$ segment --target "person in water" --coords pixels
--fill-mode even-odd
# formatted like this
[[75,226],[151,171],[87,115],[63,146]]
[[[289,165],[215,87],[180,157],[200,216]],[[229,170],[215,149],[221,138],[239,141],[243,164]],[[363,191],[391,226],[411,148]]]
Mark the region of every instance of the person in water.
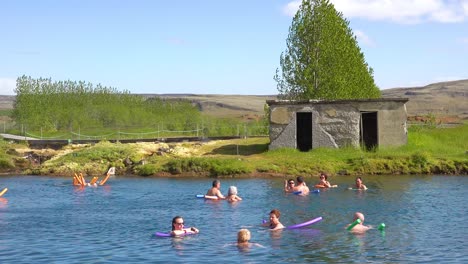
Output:
[[288,179],[290,180],[285,180],[284,186],[284,190],[286,193],[290,193],[294,192],[295,183],[293,179]]
[[302,176],[299,176],[296,178],[297,182],[296,186],[293,188],[293,192],[301,192],[298,194],[302,195],[306,195],[309,194],[310,191],[308,187],[307,187],[305,182]]
[[235,186],[230,186],[228,190],[228,196],[226,198],[227,201],[230,202],[235,202],[240,201],[243,199],[236,194],[238,194],[237,187]]
[[320,178],[320,182],[315,185],[316,188],[331,188],[338,187],[338,185],[331,185],[329,181],[328,182],[328,177],[325,173],[321,173],[319,177]]
[[212,187],[207,191],[206,196],[214,196],[218,198],[219,199],[225,199],[224,194],[223,196],[220,190],[221,184],[219,180],[214,180],[212,183]]
[[[355,233],[363,233],[372,228],[370,226],[366,226],[363,224],[365,219],[364,215],[360,212],[357,212],[354,214],[353,223],[358,219],[360,219],[360,223],[359,223],[353,227],[350,231],[350,232]],[[350,226],[352,224],[350,224],[346,226],[346,228]]]
[[369,189],[362,183],[362,179],[361,177],[357,177],[355,181],[355,186],[353,187],[348,188],[350,189],[354,189],[365,190]]
[[184,228],[184,221],[182,217],[181,216],[177,216],[173,218],[172,223],[172,229],[170,233],[173,236],[177,236],[189,234],[195,234],[199,233],[199,230],[197,228],[193,227],[188,228]]
[[279,210],[278,209],[274,209],[270,212],[269,217],[269,221],[270,219],[269,226],[270,230],[279,230],[285,228],[283,224],[280,221],[280,216],[281,214]]
[[87,183],[85,179],[82,174],[81,172],[79,175],[75,174],[75,176],[73,178],[73,185],[76,186],[84,187],[85,186],[91,186],[95,187],[99,185],[101,186],[105,184],[109,178],[110,176],[110,174],[108,172],[105,178],[101,181],[98,181],[98,177],[93,177],[91,181]]
[[249,230],[247,229],[242,229],[238,231],[237,237],[237,241],[236,245],[239,247],[249,247],[254,246],[263,247],[263,246],[257,243],[252,243],[250,242],[251,236],[251,234]]

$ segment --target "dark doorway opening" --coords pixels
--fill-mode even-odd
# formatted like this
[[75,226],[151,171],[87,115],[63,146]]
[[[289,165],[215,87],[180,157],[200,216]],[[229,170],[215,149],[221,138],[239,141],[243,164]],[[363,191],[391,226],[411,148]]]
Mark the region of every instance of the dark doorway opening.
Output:
[[372,150],[378,146],[378,139],[377,126],[378,128],[377,119],[377,112],[361,112],[360,127],[360,144],[368,150]]
[[312,147],[312,113],[310,112],[297,112],[296,115],[297,124],[296,127],[297,148],[301,151],[308,151],[313,148]]

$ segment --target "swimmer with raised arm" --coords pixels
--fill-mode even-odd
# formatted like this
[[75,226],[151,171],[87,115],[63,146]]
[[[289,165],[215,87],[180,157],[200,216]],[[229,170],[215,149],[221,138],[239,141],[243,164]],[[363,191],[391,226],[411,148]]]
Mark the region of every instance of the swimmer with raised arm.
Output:
[[216,199],[225,199],[225,197],[221,192],[220,190],[221,184],[219,180],[214,180],[212,183],[212,187],[207,191],[206,196],[214,196],[218,198]]
[[195,234],[199,233],[199,230],[197,228],[193,227],[188,228],[184,228],[184,221],[182,217],[181,216],[177,216],[173,218],[172,223],[172,229],[170,233],[173,236],[177,236],[191,234]]
[[[348,230],[353,233],[363,233],[372,228],[370,226],[366,226],[363,224],[365,219],[363,214],[361,212],[357,212],[354,214],[353,223],[358,219],[360,220],[360,223],[356,224],[351,230]],[[350,224],[346,226],[346,228],[350,226],[352,224]]]
[[295,183],[293,179],[288,179],[290,180],[285,180],[284,186],[284,190],[286,193],[290,193],[294,192]]

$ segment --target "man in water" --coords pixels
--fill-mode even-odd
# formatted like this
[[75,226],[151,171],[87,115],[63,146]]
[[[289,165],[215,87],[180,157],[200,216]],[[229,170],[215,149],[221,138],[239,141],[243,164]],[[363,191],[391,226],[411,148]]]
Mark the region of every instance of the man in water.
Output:
[[[363,225],[364,221],[364,216],[361,212],[357,212],[354,214],[353,223],[358,219],[360,219],[360,223],[356,224],[350,231],[353,233],[363,233],[370,229],[372,227]],[[349,226],[348,224],[347,227]]]
[[297,183],[295,187],[293,188],[293,192],[300,192],[300,195],[305,195],[309,194],[310,190],[309,189],[306,185],[302,176],[298,176],[297,179]]
[[211,188],[207,191],[206,196],[214,196],[218,198],[219,199],[225,199],[225,198],[221,192],[220,190],[221,184],[219,180],[214,180],[212,184],[212,188]]
[[285,180],[284,186],[284,190],[286,193],[290,193],[294,192],[295,183],[293,179],[288,179],[290,180]]
[[365,187],[367,186],[363,184],[362,179],[361,177],[357,177],[355,181],[355,185],[354,188],[357,189],[362,190],[366,190],[369,188]]

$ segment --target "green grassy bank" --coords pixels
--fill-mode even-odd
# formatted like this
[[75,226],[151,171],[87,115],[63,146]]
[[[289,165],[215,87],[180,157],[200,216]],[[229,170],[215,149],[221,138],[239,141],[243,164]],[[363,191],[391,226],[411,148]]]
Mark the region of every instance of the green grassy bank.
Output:
[[104,142],[93,145],[70,145],[59,151],[43,150],[34,153],[36,160],[26,159],[21,149],[27,147],[1,142],[0,169],[5,173],[12,172],[26,174],[51,175],[72,175],[79,172],[89,175],[103,175],[109,167],[115,166],[118,174],[128,174],[146,176],[192,176],[215,177],[257,177],[265,175],[292,175],[315,176],[322,171],[334,175],[404,174],[445,174],[468,175],[468,124],[453,128],[413,127],[409,130],[407,146],[380,149],[373,151],[364,151],[352,148],[340,149],[319,148],[306,152],[300,152],[294,149],[283,149],[268,151],[268,138],[254,138],[194,143],[166,144],[160,145],[152,143],[123,144]]

